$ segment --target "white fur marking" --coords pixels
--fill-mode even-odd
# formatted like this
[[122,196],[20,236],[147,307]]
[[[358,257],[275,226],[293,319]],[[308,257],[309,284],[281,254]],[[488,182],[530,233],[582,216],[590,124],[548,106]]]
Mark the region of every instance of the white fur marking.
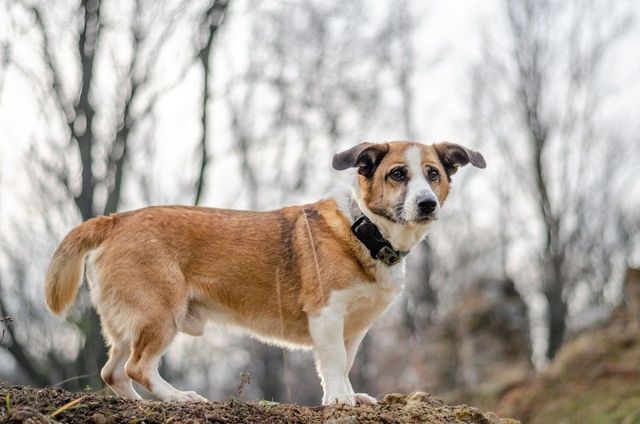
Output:
[[422,154],[419,147],[412,146],[407,149],[405,154],[406,160],[410,173],[410,179],[407,184],[407,191],[403,207],[405,218],[408,222],[419,218],[419,213],[417,203],[419,197],[429,197],[436,201],[437,206],[433,213],[434,220],[439,216],[440,204],[437,197],[433,191],[424,174],[421,156]]
[[374,320],[382,314],[401,290],[404,282],[404,264],[399,264],[391,268],[384,265],[376,270],[376,283],[357,283],[346,289],[332,291],[328,304],[318,314],[309,317],[309,329],[313,342],[317,368],[324,392],[323,404],[342,403],[352,405],[359,403],[376,403],[375,399],[368,395],[354,392],[348,377],[359,344]]
[[318,314],[309,317],[309,330],[314,346],[314,353],[317,369],[323,389],[323,405],[334,403],[343,403],[355,405],[355,399],[350,399],[344,378],[344,374],[346,366],[346,351],[344,343],[344,318],[345,312],[344,305],[340,302],[331,302]]

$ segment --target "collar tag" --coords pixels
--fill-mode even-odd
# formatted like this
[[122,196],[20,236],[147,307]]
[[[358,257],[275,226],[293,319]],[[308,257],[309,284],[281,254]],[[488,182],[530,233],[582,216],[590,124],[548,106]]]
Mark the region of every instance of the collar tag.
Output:
[[389,266],[393,265],[399,261],[401,257],[401,254],[393,249],[389,246],[383,246],[377,253],[376,257],[384,263]]

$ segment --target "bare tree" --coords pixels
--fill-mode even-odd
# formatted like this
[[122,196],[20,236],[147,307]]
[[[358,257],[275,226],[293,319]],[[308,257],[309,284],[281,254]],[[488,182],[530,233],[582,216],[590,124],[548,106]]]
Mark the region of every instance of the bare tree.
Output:
[[[473,108],[478,124],[487,129],[506,159],[505,165],[517,178],[518,183],[509,196],[535,206],[537,213],[532,215],[525,211],[524,216],[541,229],[542,239],[538,250],[542,284],[541,291],[547,301],[548,315],[546,358],[553,358],[563,342],[572,290],[586,280],[596,298],[604,288],[616,254],[626,249],[622,239],[626,229],[619,226],[621,209],[617,193],[620,161],[612,167],[613,159],[624,162],[623,141],[612,127],[604,125],[601,112],[605,99],[600,84],[607,57],[629,26],[628,12],[622,7],[610,7],[609,3],[596,1],[570,2],[519,0],[504,0],[503,5],[509,46],[501,47],[494,37],[485,37],[484,57],[474,70],[475,91],[481,100]],[[532,226],[530,221],[522,224],[530,231]]]
[[201,133],[200,144],[201,162],[196,184],[195,205],[200,204],[206,180],[206,171],[209,160],[209,151],[208,146],[210,129],[208,108],[209,104],[211,80],[211,54],[215,36],[223,23],[226,15],[229,2],[228,0],[210,0],[203,17],[200,27],[199,36],[204,38],[204,42],[197,55],[202,71],[202,78],[203,84],[202,88],[201,119],[202,135]]
[[[248,62],[243,78],[237,78],[230,86],[227,99],[231,115],[231,125],[244,172],[262,182],[261,191],[247,196],[256,200],[258,208],[280,201],[285,197],[305,192],[316,169],[326,165],[315,160],[314,152],[334,149],[335,145],[352,143],[354,138],[373,122],[381,101],[381,77],[375,72],[380,70],[381,54],[378,48],[381,41],[354,23],[372,21],[363,2],[357,1],[346,5],[339,2],[314,2],[264,5],[257,11],[253,26]],[[278,166],[276,171],[264,166],[265,160],[275,160],[293,164],[288,167]],[[315,180],[315,192],[321,192],[328,187],[328,180],[320,188]],[[257,99],[256,92],[267,95]]]
[[[163,81],[158,76],[158,68],[166,43],[176,25],[184,24],[188,3],[171,4],[141,0],[129,2],[124,6],[131,6],[128,14],[114,10],[101,0],[83,0],[77,9],[69,9],[68,14],[55,13],[42,2],[12,4],[9,9],[16,17],[28,29],[18,33],[13,41],[17,44],[22,35],[39,48],[42,73],[31,63],[22,63],[18,57],[6,57],[6,61],[30,82],[38,96],[44,120],[58,136],[31,149],[31,188],[38,199],[44,230],[41,235],[47,240],[48,249],[52,249],[63,233],[71,225],[98,215],[116,212],[123,202],[128,162],[137,133],[144,125],[159,98],[168,90],[180,82],[185,73],[180,71],[174,81]],[[40,355],[31,355],[25,344],[31,341],[11,332],[10,351],[23,371],[37,384],[51,384],[74,377],[97,387],[101,385],[98,372],[105,359],[105,350],[97,315],[92,307],[72,311],[69,321],[74,332],[81,337],[80,352],[71,357],[45,338]],[[27,332],[26,327],[45,328],[49,319],[36,308],[28,294],[35,281],[40,281],[44,262],[38,266],[21,259],[20,247],[15,244],[0,246],[9,256],[9,267],[3,270],[11,275],[14,284],[1,288],[0,298],[13,300],[10,306],[6,301],[0,304],[0,311],[11,313],[20,305],[33,313],[31,322],[19,322],[15,327]],[[62,59],[66,50],[59,45],[67,40],[66,35],[76,40],[73,52],[78,80],[69,77],[67,58]],[[209,24],[207,31],[222,22],[219,9],[224,2],[213,2],[212,6],[200,20]],[[17,222],[13,230],[27,247],[34,248],[34,229]],[[115,70],[114,86],[105,85],[98,72],[110,68]],[[129,54],[123,54],[119,36],[128,40]],[[82,388],[80,381],[70,381],[71,387]],[[212,39],[207,39],[206,55],[210,53]],[[60,20],[73,23],[65,26],[60,26]],[[56,371],[44,373],[43,368]],[[43,259],[49,254],[41,251]],[[78,182],[76,169],[81,173]],[[80,296],[86,299],[86,291]]]

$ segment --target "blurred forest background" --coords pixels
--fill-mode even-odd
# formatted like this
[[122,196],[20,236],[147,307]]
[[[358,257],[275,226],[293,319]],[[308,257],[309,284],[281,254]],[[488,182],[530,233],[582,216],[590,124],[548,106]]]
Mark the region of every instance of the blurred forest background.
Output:
[[[500,391],[545,369],[567,341],[603,322],[623,300],[625,276],[640,265],[640,29],[640,3],[629,0],[511,0],[436,2],[413,0],[285,0],[0,0],[0,317],[12,317],[4,322],[0,352],[0,378],[17,384],[58,385],[71,390],[102,389],[99,373],[106,351],[86,286],[66,320],[53,317],[43,303],[43,274],[54,248],[70,228],[93,216],[158,204],[193,204],[218,207],[264,209],[318,199],[345,182],[330,167],[332,154],[363,140],[415,139],[430,143],[447,139],[482,151],[489,165],[485,171],[464,169],[455,176],[453,193],[427,240],[411,253],[406,292],[372,328],[358,354],[352,380],[357,390],[375,394],[424,390],[466,401],[475,393]],[[310,353],[285,351],[224,331],[210,329],[203,338],[180,337],[166,356],[160,371],[180,388],[194,389],[215,400],[233,395],[243,371],[252,375],[242,397],[318,405],[321,394]]]

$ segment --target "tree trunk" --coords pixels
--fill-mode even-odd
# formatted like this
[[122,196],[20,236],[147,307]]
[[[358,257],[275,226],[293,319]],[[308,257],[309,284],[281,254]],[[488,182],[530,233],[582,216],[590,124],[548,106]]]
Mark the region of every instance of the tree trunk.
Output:
[[210,84],[210,72],[209,65],[211,44],[212,46],[213,33],[210,32],[205,48],[200,52],[199,57],[201,63],[203,75],[203,81],[201,111],[201,124],[202,132],[200,142],[200,149],[201,161],[196,186],[196,192],[194,204],[199,205],[201,201],[206,178],[206,171],[209,159],[208,144],[209,121],[208,116],[208,108]]
[[94,109],[90,102],[90,95],[93,77],[94,59],[99,36],[100,22],[100,0],[82,0],[83,16],[83,28],[78,41],[78,50],[81,62],[82,82],[80,94],[77,105],[75,105],[75,118],[70,129],[79,149],[82,166],[82,185],[81,192],[77,198],[76,203],[84,221],[94,216],[94,196],[95,184],[92,166],[92,148],[94,140],[93,127]]
[[284,376],[284,367],[283,352],[281,348],[267,345],[253,340],[255,359],[261,360],[263,368],[255,380],[261,392],[263,398],[266,400],[282,402],[286,393],[283,376]]
[[[96,211],[94,203],[95,179],[92,169],[93,165],[92,147],[94,143],[93,122],[95,111],[90,102],[90,94],[92,86],[95,55],[100,33],[100,10],[101,4],[99,0],[82,0],[82,7],[84,15],[83,28],[78,41],[78,50],[81,62],[82,80],[81,92],[75,109],[76,115],[72,130],[79,149],[82,168],[82,188],[76,202],[83,220],[89,219],[95,216]],[[83,333],[85,337],[85,343],[76,360],[75,372],[78,379],[73,383],[77,387],[83,387],[82,381],[94,388],[102,387],[102,383],[99,373],[100,368],[106,361],[106,353],[101,334],[101,329],[99,319],[94,309],[90,308],[86,311],[81,324]],[[88,375],[88,381],[80,376]]]
[[550,272],[548,277],[547,286],[544,292],[548,306],[548,324],[547,347],[546,356],[549,360],[553,359],[562,345],[566,328],[567,305],[563,295],[563,285],[560,261],[557,257],[548,262],[552,263],[547,267]]
[[206,172],[209,159],[209,151],[208,147],[209,141],[209,121],[208,106],[210,95],[211,76],[210,61],[212,48],[215,37],[224,20],[228,6],[229,0],[213,0],[206,12],[205,17],[205,22],[207,30],[206,37],[206,42],[199,52],[198,55],[203,74],[203,81],[201,111],[201,122],[202,132],[200,142],[200,151],[201,161],[196,186],[195,204],[199,205],[201,202],[206,180]]

